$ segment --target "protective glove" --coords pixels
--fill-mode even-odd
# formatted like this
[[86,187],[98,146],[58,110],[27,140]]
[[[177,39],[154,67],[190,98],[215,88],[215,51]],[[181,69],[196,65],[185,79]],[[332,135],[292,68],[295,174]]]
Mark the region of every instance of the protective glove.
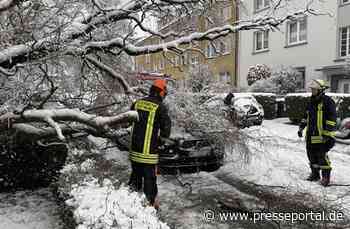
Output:
[[301,129],[299,129],[297,133],[299,138],[303,137],[303,130]]

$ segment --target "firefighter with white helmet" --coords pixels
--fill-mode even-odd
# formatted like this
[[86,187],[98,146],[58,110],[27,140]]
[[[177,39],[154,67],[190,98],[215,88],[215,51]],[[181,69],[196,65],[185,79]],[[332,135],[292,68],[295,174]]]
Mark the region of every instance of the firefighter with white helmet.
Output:
[[310,163],[311,173],[307,179],[310,181],[316,181],[320,180],[320,169],[321,171],[322,178],[320,182],[322,186],[328,186],[330,182],[330,177],[332,168],[327,153],[335,144],[334,135],[335,137],[336,119],[336,107],[334,101],[329,96],[325,95],[325,90],[329,88],[324,80],[317,79],[310,82],[309,87],[312,91],[312,95],[308,104],[302,121],[299,128],[298,136],[302,138],[303,130],[306,126],[306,132],[305,134],[307,155]]

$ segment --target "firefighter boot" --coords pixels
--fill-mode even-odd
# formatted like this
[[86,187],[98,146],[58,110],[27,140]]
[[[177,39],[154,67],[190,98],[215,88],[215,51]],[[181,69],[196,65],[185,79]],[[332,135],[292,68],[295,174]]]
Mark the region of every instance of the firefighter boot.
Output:
[[320,179],[320,175],[319,170],[320,172],[319,168],[315,168],[311,166],[313,165],[310,165],[311,169],[311,173],[308,177],[307,180],[310,181],[318,181]]
[[330,177],[331,171],[330,169],[325,169],[323,170],[322,171],[322,178],[320,182],[321,185],[325,187],[329,186],[330,181]]

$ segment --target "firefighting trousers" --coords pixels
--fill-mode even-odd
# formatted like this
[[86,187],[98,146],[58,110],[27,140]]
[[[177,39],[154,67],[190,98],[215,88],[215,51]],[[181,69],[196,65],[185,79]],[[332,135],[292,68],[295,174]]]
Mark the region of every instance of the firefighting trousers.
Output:
[[311,169],[331,170],[332,169],[330,160],[329,159],[327,153],[329,151],[329,147],[325,144],[307,144],[306,150],[307,148],[307,154],[310,164]]
[[158,192],[156,176],[156,165],[139,163],[131,161],[132,172],[130,177],[129,184],[135,191],[141,191],[143,187],[143,191],[146,196],[147,200],[153,205]]

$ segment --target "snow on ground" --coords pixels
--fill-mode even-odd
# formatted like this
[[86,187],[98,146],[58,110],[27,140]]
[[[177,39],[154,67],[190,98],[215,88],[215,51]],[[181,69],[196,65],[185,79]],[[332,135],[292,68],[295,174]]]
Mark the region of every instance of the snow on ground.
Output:
[[110,180],[106,179],[104,180],[102,185],[98,184],[97,179],[92,178],[81,185],[77,186],[71,190],[72,198],[66,201],[68,205],[76,208],[74,212],[74,216],[78,225],[77,229],[108,228],[125,228],[142,229],[146,228],[163,229],[170,229],[165,223],[160,222],[156,215],[155,208],[147,206],[144,196],[134,192],[130,192],[128,187],[122,185],[119,189],[115,189]]
[[[309,182],[305,180],[309,173],[309,168],[305,148],[305,142],[303,138],[298,138],[297,133],[298,127],[288,123],[288,119],[265,120],[262,125],[241,130],[247,135],[247,143],[252,154],[248,163],[243,163],[236,154],[228,154],[225,165],[215,172],[210,173],[202,172],[194,174],[184,174],[178,177],[167,175],[158,177],[158,185],[161,210],[158,215],[163,222],[167,223],[170,228],[182,229],[199,228],[232,228],[232,224],[222,222],[218,225],[203,221],[203,212],[207,209],[217,209],[217,204],[220,199],[244,199],[244,205],[249,209],[259,209],[259,202],[255,196],[251,196],[238,190],[235,181],[246,181],[269,186],[282,186],[288,188],[288,192],[309,193],[321,202],[325,202],[344,210],[345,214],[349,217],[350,203],[349,187],[339,186],[333,186],[325,188],[314,182]],[[350,165],[350,146],[346,145],[336,144],[329,154],[333,169],[331,182],[339,184],[350,184]],[[123,165],[128,164],[127,152],[112,150],[106,154],[107,158],[115,160],[115,163]],[[231,178],[231,180],[222,179],[223,176]],[[130,173],[130,169],[123,172]],[[242,225],[233,225],[237,228]]]
[[60,219],[57,213],[58,210],[51,191],[47,189],[41,189],[33,191],[18,191],[14,193],[0,193],[0,228],[3,229],[58,229],[62,228]]
[[[350,202],[349,187],[341,187],[337,186],[324,188],[317,183],[305,181],[309,171],[304,139],[298,138],[297,134],[298,126],[288,124],[288,119],[278,119],[274,120],[265,120],[262,126],[252,127],[242,131],[249,136],[248,144],[252,154],[249,164],[241,163],[236,155],[228,155],[226,164],[217,171],[212,173],[208,173],[202,172],[197,174],[187,175],[183,175],[181,183],[191,183],[191,190],[187,187],[179,184],[180,182],[174,179],[166,179],[166,177],[160,177],[159,182],[159,194],[161,202],[161,206],[167,210],[160,215],[172,226],[179,228],[216,228],[218,225],[209,224],[203,221],[203,211],[206,209],[211,209],[215,208],[216,200],[220,200],[224,196],[225,199],[239,197],[244,200],[249,209],[259,209],[259,203],[252,197],[238,191],[235,186],[235,180],[241,180],[269,186],[282,186],[288,188],[289,192],[296,192],[309,193],[316,197],[320,201],[325,201],[331,205],[341,207],[349,217],[350,207]],[[333,167],[332,183],[350,184],[350,178],[348,177],[350,173],[350,150],[349,146],[337,144],[329,154]],[[231,176],[233,183],[220,179],[221,175]],[[220,228],[231,227],[226,224],[221,224]]]
[[[282,186],[294,189],[296,191],[302,191],[317,196],[321,199],[330,200],[338,200],[334,203],[340,204],[347,212],[350,217],[350,195],[346,195],[349,191],[350,187],[338,186],[333,186],[325,188],[314,182],[309,182],[305,180],[309,173],[309,167],[306,152],[304,139],[297,137],[298,126],[288,124],[288,119],[277,119],[273,120],[265,120],[262,127],[253,127],[242,131],[254,138],[247,141],[253,154],[251,161],[248,165],[244,166],[233,163],[228,163],[220,170],[222,171],[235,169],[233,176],[240,177],[257,184],[267,185]],[[350,185],[350,166],[350,145],[337,144],[328,154],[333,168],[331,178],[331,183],[336,184],[343,184]]]
[[[202,172],[194,174],[185,174],[178,177],[168,175],[158,176],[159,197],[162,210],[158,213],[151,207],[146,206],[143,193],[130,192],[126,186],[122,185],[117,189],[113,188],[110,181],[106,180],[102,183],[92,178],[81,185],[72,189],[72,198],[67,202],[76,208],[74,213],[79,225],[78,229],[89,228],[99,228],[102,222],[105,228],[112,228],[112,225],[121,228],[147,228],[171,228],[184,229],[201,228],[205,229],[218,228],[238,228],[243,226],[225,222],[215,223],[204,222],[203,213],[206,209],[218,209],[218,201],[222,199],[227,200],[244,199],[244,207],[251,209],[259,209],[260,204],[257,198],[237,189],[235,181],[239,180],[253,182],[260,185],[288,187],[289,191],[308,193],[334,206],[340,206],[349,217],[350,203],[349,187],[341,186],[333,186],[325,188],[316,183],[306,181],[305,178],[309,172],[304,140],[297,137],[297,126],[288,124],[288,119],[276,119],[274,120],[265,120],[262,126],[253,127],[242,130],[247,136],[247,142],[252,154],[248,163],[241,163],[236,154],[228,154],[225,165],[215,172],[211,173]],[[60,229],[60,222],[56,213],[57,207],[50,193],[46,188],[34,191],[19,191],[15,193],[6,193],[0,194],[0,228],[17,229]],[[332,184],[350,184],[350,145],[336,144],[329,154],[333,166],[332,177]],[[115,149],[109,149],[105,156],[110,160],[121,166],[129,164],[127,152],[121,152]],[[128,182],[126,178],[130,173],[130,169],[123,169],[120,175],[123,183]],[[222,179],[223,175],[233,179],[229,180]],[[268,224],[260,228],[270,228]]]

